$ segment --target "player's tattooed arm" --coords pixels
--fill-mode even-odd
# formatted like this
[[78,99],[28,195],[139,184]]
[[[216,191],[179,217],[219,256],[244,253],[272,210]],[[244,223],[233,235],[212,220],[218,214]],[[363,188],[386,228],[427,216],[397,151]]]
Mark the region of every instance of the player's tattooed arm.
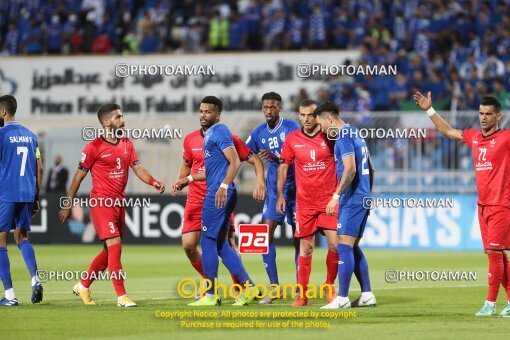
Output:
[[277,173],[277,190],[278,196],[277,201],[277,205],[276,209],[279,214],[284,215],[285,213],[286,205],[286,201],[284,195],[284,189],[289,167],[289,164],[285,163],[281,163],[279,166]]
[[154,179],[151,175],[140,163],[136,163],[136,164],[132,166],[132,168],[135,174],[140,180],[149,185],[152,186],[161,193],[165,192],[165,187],[163,182],[158,181]]
[[348,155],[341,158],[344,166],[344,170],[337,189],[334,194],[334,197],[332,197],[326,208],[327,215],[334,215],[337,206],[339,202],[339,198],[349,187],[352,183],[356,175],[356,163],[354,155]]
[[454,129],[451,125],[432,109],[432,103],[431,92],[429,91],[426,98],[421,92],[416,92],[413,96],[415,103],[423,110],[427,111],[431,109],[434,111],[430,113],[427,112],[431,120],[436,127],[443,136],[460,141],[463,141],[462,134],[462,130]]
[[375,175],[375,169],[372,162],[370,155],[368,157],[369,168],[370,184],[370,190],[372,190],[373,186],[374,179]]
[[[229,162],[229,166],[225,177],[222,181],[222,184],[229,186],[234,180],[239,170],[241,163],[235,147],[231,146],[226,148],[222,150],[224,155]],[[226,206],[227,200],[227,190],[220,186],[217,191],[215,197],[215,204],[217,208],[222,208]]]
[[262,162],[259,157],[255,153],[246,161],[253,165],[256,174],[257,180],[257,185],[254,190],[252,195],[255,200],[259,201],[263,201],[265,198],[267,190],[265,184],[264,167]]
[[61,200],[61,209],[59,213],[59,216],[61,223],[64,223],[69,217],[71,213],[72,203],[81,184],[81,183],[86,176],[88,172],[80,168],[78,168],[73,178],[69,189],[66,197]]

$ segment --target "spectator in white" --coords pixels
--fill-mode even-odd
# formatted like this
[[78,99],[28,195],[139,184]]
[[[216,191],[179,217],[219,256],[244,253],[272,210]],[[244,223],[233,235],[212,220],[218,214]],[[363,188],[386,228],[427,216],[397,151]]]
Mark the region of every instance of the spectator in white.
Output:
[[497,78],[504,76],[505,72],[505,66],[503,62],[499,59],[492,48],[489,48],[488,57],[485,62],[483,66],[483,75],[485,80],[489,80]]
[[7,55],[14,55],[18,53],[19,51],[18,47],[19,45],[20,36],[19,31],[14,23],[9,24],[9,25],[5,40],[4,51]]
[[68,177],[68,172],[67,168],[63,166],[62,162],[62,158],[60,155],[56,155],[55,159],[54,164],[50,170],[49,175],[47,180],[46,191],[47,193],[54,192],[60,192],[64,193],[66,192]]
[[185,36],[183,40],[183,45],[184,51],[189,52],[203,52],[204,50],[203,46],[204,36],[204,29],[201,25],[197,18],[191,18],[189,22],[188,26],[185,30]]
[[475,60],[475,56],[471,53],[468,57],[467,61],[461,64],[460,68],[459,69],[459,74],[462,79],[466,79],[470,78],[473,70],[475,70],[477,75],[478,79],[481,79],[483,74],[483,65],[482,65]]
[[83,0],[82,5],[82,10],[87,12],[86,19],[91,22],[93,22],[98,28],[102,23],[105,10],[104,1],[102,0]]

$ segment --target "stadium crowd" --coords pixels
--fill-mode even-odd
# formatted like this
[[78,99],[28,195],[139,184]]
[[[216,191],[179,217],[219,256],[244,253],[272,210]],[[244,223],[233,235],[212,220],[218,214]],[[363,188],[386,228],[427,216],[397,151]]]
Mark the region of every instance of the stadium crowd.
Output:
[[396,110],[416,109],[410,100],[410,94],[417,89],[434,92],[438,108],[476,109],[482,94],[495,93],[506,109],[510,108],[510,98],[506,89],[510,88],[510,0],[395,0],[371,0],[367,1],[345,0],[233,0],[229,1],[125,0],[11,0],[0,2],[0,51],[5,55],[77,54],[196,53],[207,51],[250,51],[340,49],[356,48],[361,50],[361,59],[353,62],[374,65],[397,65],[399,76],[362,76],[330,79],[321,97],[332,100],[345,111]]

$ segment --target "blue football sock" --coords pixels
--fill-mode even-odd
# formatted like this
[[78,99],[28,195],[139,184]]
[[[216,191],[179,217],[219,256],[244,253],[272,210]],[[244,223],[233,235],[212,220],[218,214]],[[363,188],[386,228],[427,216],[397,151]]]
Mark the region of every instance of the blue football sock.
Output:
[[354,266],[354,272],[357,279],[360,284],[361,290],[363,292],[370,292],[371,290],[370,280],[367,260],[366,259],[362,251],[359,246],[355,246],[353,249],[355,265]]
[[214,294],[214,282],[218,275],[218,269],[219,263],[217,245],[217,240],[212,238],[206,237],[202,235],[200,242],[201,247],[202,251],[202,263],[205,275],[207,279],[211,281],[212,286],[208,291],[209,294]]
[[276,260],[276,251],[274,243],[269,243],[269,251],[267,254],[263,254],[262,256],[265,268],[271,284],[279,284],[277,267]]
[[339,255],[338,275],[339,281],[339,292],[338,296],[347,297],[349,290],[351,278],[354,270],[354,260],[353,247],[349,245],[342,244],[338,244],[337,248]]
[[29,240],[25,240],[20,243],[19,242],[18,248],[19,248],[21,252],[26,265],[30,273],[30,276],[33,277],[36,275],[37,271],[37,266],[34,249]]
[[220,245],[218,245],[219,249],[219,254],[222,259],[223,263],[230,273],[237,277],[240,283],[244,286],[248,280],[249,284],[253,284],[253,282],[247,273],[238,254],[232,249],[227,240],[226,240]]
[[10,270],[10,264],[8,256],[7,248],[5,247],[0,247],[0,278],[2,281],[5,290],[11,289],[13,287],[12,282]]

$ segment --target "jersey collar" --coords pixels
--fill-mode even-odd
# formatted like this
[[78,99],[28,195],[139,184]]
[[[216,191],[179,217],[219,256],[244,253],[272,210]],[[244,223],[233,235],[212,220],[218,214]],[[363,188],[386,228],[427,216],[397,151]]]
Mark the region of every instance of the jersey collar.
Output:
[[313,139],[316,137],[322,132],[320,128],[315,134],[311,135],[310,135],[305,132],[304,127],[302,127],[301,130],[302,134],[306,137]]
[[488,135],[486,135],[484,136],[482,131],[482,138],[488,138],[501,131],[501,128],[499,128],[499,129]]
[[102,136],[99,137],[103,140],[102,141],[113,146],[117,146],[120,142],[120,138],[117,138],[117,142],[116,143],[112,143],[107,140]]
[[268,122],[267,124],[266,122],[266,126],[269,132],[272,133],[278,130],[280,126],[281,126],[283,122],[283,118],[281,116],[277,125],[276,125],[274,129],[271,129],[270,130]]

